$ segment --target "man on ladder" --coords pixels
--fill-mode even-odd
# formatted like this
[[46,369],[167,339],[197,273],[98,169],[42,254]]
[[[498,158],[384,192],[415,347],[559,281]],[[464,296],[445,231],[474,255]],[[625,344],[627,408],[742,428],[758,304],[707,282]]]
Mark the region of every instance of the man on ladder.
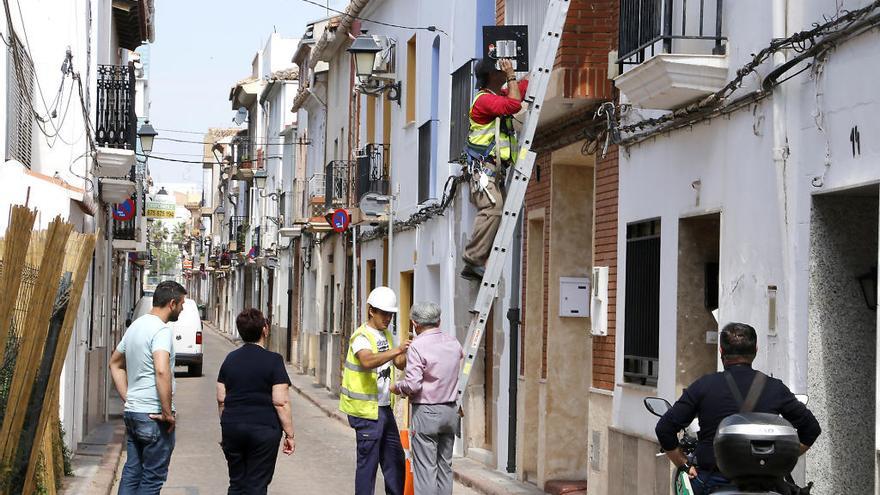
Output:
[[517,145],[512,116],[520,111],[522,101],[528,86],[528,80],[524,79],[517,83],[512,62],[507,59],[501,59],[496,68],[496,60],[486,58],[476,63],[475,74],[479,91],[473,101],[469,113],[470,125],[467,148],[468,159],[471,176],[471,199],[478,210],[474,223],[470,240],[464,250],[463,259],[466,265],[460,275],[466,278],[479,281],[483,278],[486,263],[500,223],[504,202],[503,177],[505,168],[516,161]]

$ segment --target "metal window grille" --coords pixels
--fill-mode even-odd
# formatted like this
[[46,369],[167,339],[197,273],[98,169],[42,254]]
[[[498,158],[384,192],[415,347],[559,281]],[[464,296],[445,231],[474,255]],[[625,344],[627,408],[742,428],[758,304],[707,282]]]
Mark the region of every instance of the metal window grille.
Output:
[[341,160],[335,160],[328,163],[325,168],[325,205],[328,209],[337,206],[348,206],[349,193],[349,170],[351,165],[351,161]]
[[388,175],[389,167],[388,157],[389,159],[388,146],[384,144],[377,144],[373,143],[367,145],[357,158],[357,176],[356,180],[357,200],[359,201],[366,193],[375,193],[383,195],[387,195],[389,191],[389,179]]
[[653,220],[628,225],[627,230],[626,261],[624,343],[624,381],[652,385],[656,385],[659,351],[660,241],[660,220]]
[[418,202],[423,203],[429,199],[431,195],[431,178],[432,174],[433,128],[436,121],[428,121],[419,127],[418,132]]
[[98,65],[95,130],[96,134],[96,142],[97,146],[134,150],[136,145],[137,119],[135,111],[135,70],[133,64],[123,66],[113,65]]
[[619,31],[619,53],[618,64],[639,64],[657,53],[673,53],[673,41],[685,42],[690,50],[702,42],[710,43],[712,54],[724,54],[722,42],[727,39],[722,33],[723,0],[620,0]]
[[475,60],[470,60],[452,73],[452,84],[450,108],[450,142],[449,157],[450,161],[458,160],[464,152],[466,146],[469,129],[469,111],[475,91],[475,82],[473,71]]
[[33,62],[18,37],[13,32],[9,37],[7,68],[7,139],[6,160],[14,159],[29,167],[31,166],[32,138],[32,133],[34,122],[33,106],[34,86],[34,67]]

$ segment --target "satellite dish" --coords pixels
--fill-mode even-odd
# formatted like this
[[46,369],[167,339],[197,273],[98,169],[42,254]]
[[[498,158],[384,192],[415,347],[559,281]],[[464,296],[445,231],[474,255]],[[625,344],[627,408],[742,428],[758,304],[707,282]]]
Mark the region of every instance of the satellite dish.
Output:
[[232,121],[237,125],[241,125],[247,118],[248,112],[246,108],[242,106],[243,107],[239,107]]

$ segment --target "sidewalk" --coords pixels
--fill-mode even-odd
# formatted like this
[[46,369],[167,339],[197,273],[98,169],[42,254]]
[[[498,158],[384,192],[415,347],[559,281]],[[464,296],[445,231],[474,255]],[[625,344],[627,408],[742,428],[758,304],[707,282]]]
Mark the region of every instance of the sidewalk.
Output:
[[92,494],[109,495],[117,474],[121,467],[120,463],[124,440],[124,427],[120,416],[100,426],[93,431],[77,446],[77,450],[72,460],[73,476],[65,477],[61,493],[73,495],[82,494]]
[[[519,482],[504,473],[493,470],[478,462],[467,458],[456,457],[453,462],[453,469],[456,480],[463,485],[486,495],[543,495],[546,493],[530,485]],[[288,364],[287,366],[293,389],[302,397],[317,407],[328,416],[348,426],[348,420],[345,414],[338,410],[338,395],[332,393],[324,387],[314,382],[313,377],[301,374],[294,366]],[[205,326],[211,329],[234,344],[239,344],[240,340],[234,339],[229,335],[218,331],[211,323],[205,322]]]

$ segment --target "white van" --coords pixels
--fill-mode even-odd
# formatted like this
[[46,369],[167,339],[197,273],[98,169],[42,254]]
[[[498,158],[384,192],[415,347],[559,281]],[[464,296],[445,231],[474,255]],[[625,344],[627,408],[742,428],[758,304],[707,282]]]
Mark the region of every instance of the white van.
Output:
[[[193,299],[185,298],[184,306],[177,322],[170,323],[174,333],[174,347],[177,366],[187,366],[190,376],[201,376],[203,359],[202,336],[202,323],[197,305]],[[133,313],[132,321],[150,312],[152,308],[152,295],[145,295],[138,302]]]

